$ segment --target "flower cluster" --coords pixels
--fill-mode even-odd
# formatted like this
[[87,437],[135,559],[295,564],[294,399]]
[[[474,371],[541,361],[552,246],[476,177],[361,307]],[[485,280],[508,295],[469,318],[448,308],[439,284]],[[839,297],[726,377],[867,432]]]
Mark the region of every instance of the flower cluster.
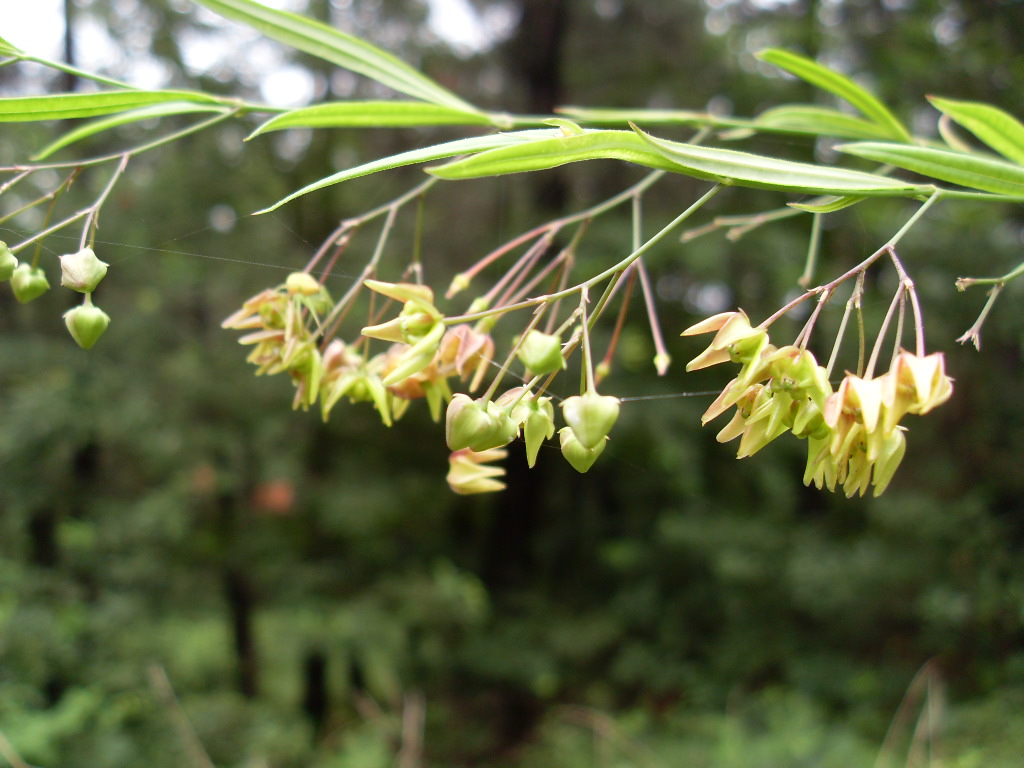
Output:
[[296,388],[292,407],[307,409],[317,401],[325,371],[324,362],[318,344],[319,317],[333,306],[329,294],[316,280],[306,273],[298,272],[289,276],[286,282],[272,289],[267,289],[247,300],[240,309],[223,321],[222,327],[226,328],[252,331],[241,338],[240,343],[254,346],[246,361],[257,366],[257,375],[288,372]]
[[[257,374],[289,373],[296,387],[294,407],[310,408],[318,399],[325,421],[340,400],[372,403],[387,427],[403,414],[412,400],[425,399],[436,421],[444,409],[446,440],[451,451],[448,483],[458,494],[483,493],[501,489],[504,469],[491,463],[506,456],[502,448],[518,438],[524,439],[529,467],[535,464],[542,444],[554,436],[556,429],[552,398],[532,389],[541,375],[555,374],[565,368],[561,336],[530,330],[517,340],[514,350],[484,396],[476,398],[464,392],[452,393],[451,379],[459,379],[471,393],[481,385],[493,363],[495,346],[489,332],[493,319],[484,319],[474,325],[449,321],[435,305],[433,291],[424,285],[367,280],[362,283],[376,295],[401,303],[401,310],[389,320],[362,327],[360,340],[351,345],[323,331],[342,307],[335,306],[324,288],[307,273],[295,273],[283,284],[255,295],[222,323],[223,327],[250,331],[239,342],[254,347],[247,360],[257,366]],[[565,425],[558,434],[562,452],[573,468],[585,473],[602,453],[619,411],[619,399],[598,394],[591,386],[584,394],[568,398],[561,404]],[[523,365],[530,384],[514,387],[495,397],[500,376],[515,359]],[[372,339],[390,342],[386,348],[372,356],[367,353]]]
[[925,414],[948,399],[953,385],[945,373],[942,353],[920,356],[901,349],[886,374],[867,379],[848,372],[834,392],[827,372],[806,349],[794,346],[774,347],[765,328],[752,327],[742,310],[715,315],[682,332],[684,336],[715,332],[711,345],[686,366],[689,371],[728,361],[740,364],[740,371],[703,415],[704,424],[735,406],[737,412],[716,438],[723,443],[740,436],[738,458],[750,456],[787,430],[808,442],[808,458],[803,482],[832,490],[841,487],[847,496],[865,493],[870,486],[877,497],[888,485],[905,452],[905,428],[898,424],[905,414]]
[[[477,388],[494,351],[490,336],[464,324],[446,329],[441,313],[434,307],[432,291],[424,286],[366,281],[366,285],[379,294],[405,302],[401,315],[389,322],[364,328],[362,343],[350,344],[336,338],[325,340],[324,323],[335,307],[326,289],[307,273],[301,272],[291,274],[285,283],[251,297],[221,325],[226,328],[253,331],[240,338],[240,343],[254,346],[247,360],[257,366],[257,375],[289,372],[296,389],[293,407],[307,409],[319,401],[324,421],[343,398],[351,402],[371,402],[387,427],[403,414],[411,400],[426,399],[436,421],[451,394],[447,379],[453,376],[470,379],[470,390]],[[388,348],[370,357],[364,353],[369,337],[393,342]]]

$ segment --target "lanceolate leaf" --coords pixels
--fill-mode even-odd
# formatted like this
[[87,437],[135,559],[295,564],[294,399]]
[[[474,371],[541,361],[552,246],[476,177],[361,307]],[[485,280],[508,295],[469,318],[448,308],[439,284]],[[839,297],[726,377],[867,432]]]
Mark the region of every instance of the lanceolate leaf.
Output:
[[27,122],[43,120],[82,118],[122,112],[160,103],[173,102],[189,102],[208,105],[224,104],[220,99],[201,93],[182,91],[157,91],[125,90],[78,94],[64,94],[0,99],[0,122]]
[[522,131],[513,133],[492,135],[458,140],[397,154],[341,171],[304,187],[294,192],[265,209],[255,212],[259,214],[269,212],[301,196],[329,186],[389,169],[476,152],[481,152],[509,144],[530,140],[537,131]]
[[636,129],[638,133],[649,145],[674,164],[679,172],[724,183],[801,193],[864,196],[914,196],[928,194],[933,190],[931,186],[914,185],[907,182],[875,174],[833,167],[796,162],[731,150],[703,147],[655,138]]
[[90,122],[65,134],[37,153],[32,159],[36,161],[44,160],[59,150],[71,144],[93,135],[125,124],[169,115],[205,112],[225,112],[230,108],[213,104],[200,104],[192,102],[169,102],[119,113],[115,115]]
[[1018,165],[976,153],[966,153],[928,147],[874,142],[864,142],[838,146],[840,151],[870,160],[895,166],[937,179],[962,186],[994,193],[1015,196],[1024,196],[1024,166]]
[[1008,113],[996,107],[984,103],[952,100],[929,97],[929,101],[938,109],[972,133],[981,141],[1008,159],[1020,164],[1024,164],[1024,124]]
[[800,55],[782,49],[767,49],[757,53],[758,57],[781,68],[821,89],[826,90],[848,102],[868,118],[886,131],[886,138],[898,141],[911,141],[911,136],[899,120],[876,97],[848,78]]
[[478,111],[474,107],[393,55],[367,42],[322,23],[296,14],[272,9],[251,0],[195,0],[201,5],[227,18],[248,25],[266,36],[297,49],[372,79],[402,93],[436,104],[443,105],[469,112]]
[[814,213],[829,213],[838,211],[856,204],[867,198],[860,196],[843,196],[841,197],[821,197],[813,201],[806,203],[789,203],[788,206],[801,210]]
[[616,159],[665,170],[679,170],[630,131],[595,130],[576,135],[566,135],[560,132],[553,137],[550,131],[536,133],[547,134],[531,141],[489,150],[461,160],[427,169],[432,175],[451,180],[466,179],[548,169],[573,162],[600,159]]
[[470,112],[445,106],[418,101],[351,101],[319,104],[289,111],[271,118],[256,129],[249,138],[266,132],[292,128],[385,127],[436,125],[492,125],[501,118],[474,111]]
[[829,108],[806,105],[787,105],[765,111],[756,118],[754,125],[757,129],[802,133],[856,139],[883,139],[892,138],[889,130],[873,122]]
[[23,52],[4,38],[0,37],[0,54],[5,55],[17,55]]

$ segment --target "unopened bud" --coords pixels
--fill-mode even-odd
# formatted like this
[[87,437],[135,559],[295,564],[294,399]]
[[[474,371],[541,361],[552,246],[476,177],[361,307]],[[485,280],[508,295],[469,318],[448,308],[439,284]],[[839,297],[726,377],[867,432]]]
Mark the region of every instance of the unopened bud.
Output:
[[506,445],[518,435],[518,425],[513,422],[506,412],[492,402],[471,399],[468,395],[458,393],[450,400],[446,413],[446,441],[451,450],[456,451],[466,448],[479,452]]
[[559,435],[562,454],[574,469],[581,473],[587,472],[603,451],[608,437],[602,438],[594,448],[588,448],[583,445],[570,427],[565,427],[559,430]]
[[288,276],[285,283],[285,287],[288,293],[293,295],[298,294],[304,296],[313,296],[320,292],[321,288],[320,284],[313,276],[306,272],[294,272]]
[[32,268],[28,263],[23,263],[15,268],[10,279],[12,289],[16,299],[21,303],[27,303],[39,297],[49,289],[50,285],[42,268]]
[[92,293],[106,274],[108,265],[97,258],[92,248],[84,248],[74,254],[66,254],[60,257],[62,274],[61,285],[82,293]]
[[70,310],[64,314],[65,323],[70,333],[79,346],[85,349],[90,349],[105,332],[110,322],[109,316],[101,309],[91,304],[84,304]]
[[19,263],[18,260],[5,242],[0,241],[0,282],[6,281],[10,279]]
[[517,354],[520,360],[533,375],[544,375],[562,370],[567,366],[562,353],[561,337],[552,334],[548,334],[534,329],[527,333],[520,344]]
[[598,395],[594,392],[588,392],[582,395],[567,398],[562,404],[564,419],[584,448],[593,449],[602,443],[616,421],[619,413],[620,402],[618,398]]

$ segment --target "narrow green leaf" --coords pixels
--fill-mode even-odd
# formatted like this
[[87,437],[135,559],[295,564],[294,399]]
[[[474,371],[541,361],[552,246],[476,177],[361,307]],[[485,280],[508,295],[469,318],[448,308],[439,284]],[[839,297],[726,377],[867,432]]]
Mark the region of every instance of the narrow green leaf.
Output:
[[121,113],[90,122],[66,133],[37,153],[31,160],[36,161],[44,160],[59,150],[90,136],[129,123],[171,115],[205,112],[225,112],[229,108],[211,104],[199,104],[192,102],[168,102]]
[[[593,108],[570,106],[557,107],[556,112],[579,122],[591,125],[625,125],[630,122],[642,123],[648,125],[668,124],[683,125],[722,125],[723,121],[706,113],[680,110],[624,109],[612,108]],[[724,123],[729,124],[733,121],[725,119]]]
[[874,161],[891,165],[954,184],[983,191],[1014,196],[1024,196],[1024,167],[978,153],[963,153],[950,150],[908,145],[874,142],[863,142],[836,147],[843,152]]
[[436,125],[491,125],[500,120],[499,116],[491,116],[478,112],[470,112],[445,106],[418,101],[353,101],[318,104],[308,107],[291,110],[270,119],[258,127],[248,138],[252,138],[263,133],[290,128],[393,127]]
[[78,94],[60,94],[44,96],[9,98],[0,98],[0,122],[27,122],[45,120],[82,118],[122,112],[160,103],[173,102],[189,102],[201,104],[224,104],[220,99],[202,93],[183,91],[155,91],[125,90]]
[[551,131],[537,131],[538,137],[533,140],[493,149],[443,165],[427,168],[428,172],[443,179],[458,180],[549,169],[569,163],[597,159],[615,159],[666,170],[679,170],[630,131],[595,130],[576,135],[566,135],[559,130],[553,136]]
[[5,55],[12,55],[16,56],[24,52],[23,51],[5,39],[0,36],[0,54]]
[[755,127],[761,130],[769,130],[858,139],[884,139],[891,138],[890,132],[885,128],[873,122],[829,108],[806,105],[784,105],[764,112],[757,117],[754,122]]
[[790,207],[809,212],[816,213],[829,213],[838,211],[856,204],[867,198],[860,196],[842,196],[840,197],[822,197],[808,203],[788,203]]
[[875,174],[827,166],[822,166],[779,159],[732,150],[703,147],[655,138],[636,129],[645,142],[675,164],[677,171],[723,183],[801,193],[867,196],[913,196],[931,193],[932,188]]
[[985,103],[944,99],[928,96],[930,102],[938,109],[972,133],[981,141],[1006,158],[1019,164],[1024,164],[1024,125],[1013,116],[997,107]]
[[227,18],[247,25],[270,38],[359,74],[366,76],[399,92],[433,103],[469,112],[478,110],[395,56],[357,37],[344,33],[318,21],[289,12],[272,9],[251,0],[195,0],[201,5]]
[[868,118],[886,131],[886,137],[898,141],[910,141],[912,137],[902,124],[880,100],[847,77],[831,70],[807,58],[786,50],[778,49],[764,49],[757,54],[758,58],[773,64],[821,89],[826,90],[848,102]]
[[535,131],[522,131],[513,133],[491,135],[457,140],[393,155],[339,172],[319,180],[290,194],[272,205],[256,212],[258,214],[270,212],[299,197],[329,186],[385,170],[476,152],[480,152],[513,143],[530,140]]

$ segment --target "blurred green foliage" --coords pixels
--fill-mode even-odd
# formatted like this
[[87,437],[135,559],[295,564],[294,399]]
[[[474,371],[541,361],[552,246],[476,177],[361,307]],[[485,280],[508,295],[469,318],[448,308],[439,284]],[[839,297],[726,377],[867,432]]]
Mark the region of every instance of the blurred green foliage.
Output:
[[[908,457],[885,498],[849,501],[802,487],[800,445],[784,442],[742,463],[697,424],[720,374],[652,376],[649,338],[629,329],[608,390],[628,399],[600,470],[580,478],[549,448],[533,472],[513,453],[507,493],[495,498],[454,498],[445,487],[443,437],[420,408],[386,431],[369,409],[340,407],[331,423],[290,411],[287,384],[253,377],[240,348],[217,324],[244,299],[302,264],[337,220],[389,199],[415,172],[334,187],[266,218],[245,216],[340,163],[390,152],[419,134],[316,134],[295,152],[259,139],[236,151],[238,136],[200,137],[137,163],[105,212],[97,252],[112,265],[101,298],[113,321],[105,338],[88,354],[68,340],[59,316],[74,300],[58,290],[23,308],[0,296],[0,731],[29,763],[64,768],[201,765],[197,742],[216,766],[327,768],[393,766],[696,766],[744,768],[893,765],[1016,766],[1024,752],[1024,505],[1024,398],[1020,398],[1024,319],[1013,285],[985,327],[982,355],[952,345],[980,310],[981,296],[952,290],[959,273],[1001,274],[1020,260],[1022,211],[958,203],[922,223],[900,250],[922,296],[931,347],[946,350],[957,391],[948,406],[910,426]],[[801,84],[758,74],[749,49],[779,43],[844,64],[912,119],[926,120],[924,92],[1019,105],[1023,5],[1001,3],[798,0],[788,3],[524,2],[518,32],[494,50],[459,60],[438,43],[410,34],[395,48],[481,103],[521,110],[554,94],[561,103],[699,108],[710,102],[747,116],[785,99],[812,98]],[[673,358],[682,362],[700,351],[674,333],[699,317],[709,294],[762,318],[780,305],[802,270],[809,222],[801,217],[730,242],[716,233],[650,255]],[[635,181],[636,172],[616,165],[445,188],[427,207],[425,262],[438,285],[500,241],[564,209],[578,209]],[[828,218],[820,274],[837,275],[887,238],[909,214],[909,203],[870,202]],[[310,3],[313,14],[335,12],[360,35],[410,30],[422,19],[423,5],[396,2]],[[194,21],[181,6],[145,3],[149,44],[178,82],[189,82],[176,43]],[[595,223],[580,258],[605,263],[629,247],[627,218]],[[694,196],[692,182],[678,178],[645,203],[651,227]],[[751,212],[783,204],[773,193],[749,192],[716,199],[711,213]],[[555,47],[546,82],[522,55],[532,38]],[[41,142],[23,128],[6,128],[0,161]],[[125,35],[111,3],[80,8]],[[798,158],[814,148],[769,137],[763,146]],[[899,705],[926,664],[931,686]],[[342,291],[363,262],[352,261],[331,282]],[[886,310],[883,289],[868,299],[869,322]],[[253,87],[205,77],[203,88]],[[46,257],[73,246],[50,237]],[[158,684],[164,671],[175,697]]]

